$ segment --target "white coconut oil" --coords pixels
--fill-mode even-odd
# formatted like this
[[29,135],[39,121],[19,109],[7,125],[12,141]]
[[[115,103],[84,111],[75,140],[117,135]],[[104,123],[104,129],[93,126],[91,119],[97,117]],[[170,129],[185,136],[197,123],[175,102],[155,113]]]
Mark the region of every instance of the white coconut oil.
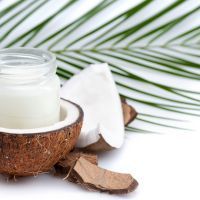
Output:
[[59,121],[60,113],[60,99],[59,95],[60,83],[58,76],[56,74],[56,63],[55,56],[48,52],[43,50],[27,48],[16,48],[14,49],[6,49],[0,50],[0,127],[18,129],[37,128],[52,125]]

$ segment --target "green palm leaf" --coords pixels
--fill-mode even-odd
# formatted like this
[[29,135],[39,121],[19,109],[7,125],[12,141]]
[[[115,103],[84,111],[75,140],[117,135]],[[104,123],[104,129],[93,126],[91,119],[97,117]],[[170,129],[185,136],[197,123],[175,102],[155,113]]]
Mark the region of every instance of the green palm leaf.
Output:
[[[5,8],[0,10],[0,48],[16,46],[30,46],[48,49],[57,55],[58,63],[58,74],[64,82],[77,72],[83,69],[92,63],[108,62],[119,89],[120,94],[129,100],[136,108],[139,112],[139,116],[132,126],[127,127],[127,131],[142,133],[151,132],[172,132],[176,129],[181,131],[191,129],[187,122],[193,120],[199,120],[200,114],[200,86],[199,82],[200,76],[200,20],[191,25],[190,22],[200,18],[200,2],[194,2],[179,0],[172,2],[157,2],[150,0],[142,1],[136,4],[127,0],[101,0],[96,3],[88,0],[84,1],[88,4],[87,10],[84,6],[82,1],[66,0],[55,7],[55,1],[40,0],[36,1],[32,0],[18,0]],[[158,9],[154,13],[150,12],[153,6],[157,6]],[[75,17],[73,14],[78,8],[80,12]],[[123,9],[119,9],[120,5],[126,5]],[[50,7],[53,12],[45,12]],[[43,10],[45,16],[40,16]],[[34,16],[36,20],[32,23]]]

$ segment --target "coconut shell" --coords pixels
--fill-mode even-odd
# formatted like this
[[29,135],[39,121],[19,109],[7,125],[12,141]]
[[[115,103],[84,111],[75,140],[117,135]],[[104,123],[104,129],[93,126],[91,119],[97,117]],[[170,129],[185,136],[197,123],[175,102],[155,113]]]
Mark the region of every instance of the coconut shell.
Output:
[[103,134],[99,134],[99,138],[96,142],[89,145],[81,149],[84,151],[89,152],[102,152],[109,151],[115,149],[114,147],[113,147],[109,144],[108,144],[102,135]]
[[0,132],[0,173],[12,175],[17,176],[24,176],[37,175],[41,173],[47,172],[64,156],[73,149],[79,136],[82,125],[83,119],[83,111],[78,105],[74,104],[79,111],[79,115],[76,121],[71,124],[61,128],[57,130],[47,132],[30,134],[22,134],[8,133]]
[[81,157],[82,157],[87,160],[91,163],[97,165],[98,165],[98,159],[97,155],[92,153],[88,153],[84,152],[79,149],[75,149],[75,150],[71,152],[64,157],[54,166],[56,171],[56,175],[62,175],[66,176],[69,172],[71,168],[75,165],[76,161]]
[[132,106],[127,103],[125,98],[123,97],[121,97],[121,101],[123,113],[124,121],[124,125],[127,126],[136,118],[138,113],[137,112]]
[[69,173],[67,179],[68,180],[72,182],[77,183],[87,189],[96,191],[105,192],[112,194],[121,194],[128,193],[133,191],[137,188],[138,184],[137,180],[133,178],[130,174],[120,173],[115,172],[101,168],[82,157],[80,157]]

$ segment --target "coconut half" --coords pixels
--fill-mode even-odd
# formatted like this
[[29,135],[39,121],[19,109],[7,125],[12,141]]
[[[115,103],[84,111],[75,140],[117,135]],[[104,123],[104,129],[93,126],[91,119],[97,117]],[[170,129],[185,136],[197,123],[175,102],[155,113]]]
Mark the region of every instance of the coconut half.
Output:
[[61,98],[68,99],[78,104],[83,108],[84,114],[84,118],[82,130],[79,138],[77,143],[77,147],[82,148],[86,148],[93,151],[103,151],[121,147],[123,143],[124,137],[124,127],[122,109],[120,98],[113,78],[111,73],[107,64],[95,64],[83,70],[79,73],[66,82],[61,89]]
[[83,118],[83,112],[81,108],[77,105],[69,101],[65,100],[61,100],[61,113],[59,122],[51,126],[33,129],[14,129],[0,128],[0,173],[19,176],[23,176],[36,175],[40,173],[47,172],[64,156],[71,151],[75,144],[77,140],[81,129]]

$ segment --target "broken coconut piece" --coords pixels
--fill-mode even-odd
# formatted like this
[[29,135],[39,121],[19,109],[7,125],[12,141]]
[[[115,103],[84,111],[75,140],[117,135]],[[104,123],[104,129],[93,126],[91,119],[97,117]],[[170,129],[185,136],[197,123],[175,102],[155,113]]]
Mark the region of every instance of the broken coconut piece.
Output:
[[74,167],[75,164],[77,160],[81,157],[87,160],[91,163],[97,165],[98,165],[98,159],[97,155],[89,153],[85,153],[81,151],[76,149],[76,150],[71,152],[68,154],[62,159],[54,166],[57,174],[61,174],[66,176],[68,173],[70,169],[70,168]]
[[9,129],[0,127],[0,173],[7,174],[15,176],[25,176],[36,175],[40,173],[47,172],[65,155],[73,149],[76,142],[78,138],[82,124],[83,118],[83,112],[81,108],[77,105],[71,102],[65,100],[61,100],[61,112],[60,121],[54,125],[40,128],[30,129]]
[[76,163],[68,175],[68,180],[73,182],[78,183],[83,186],[87,189],[91,190],[95,190],[103,192],[107,192],[111,194],[119,194],[128,193],[134,190],[135,190],[138,185],[138,183],[130,174],[126,174],[114,172],[101,168],[89,162],[89,161],[82,157],[80,157],[76,162]]
[[137,112],[136,111],[132,106],[127,103],[125,98],[123,97],[121,97],[122,109],[123,110],[124,124],[126,126],[132,122],[137,116]]
[[107,64],[95,64],[83,70],[79,73],[74,76],[68,81],[64,85],[61,90],[61,97],[72,101],[78,104],[83,108],[84,112],[84,120],[83,125],[80,136],[77,143],[77,147],[81,147],[81,148],[89,146],[90,150],[95,150],[102,151],[109,150],[115,148],[120,148],[123,143],[124,137],[124,127],[122,109],[120,98],[114,81],[111,73]]
[[[137,117],[137,113],[135,109],[130,105],[126,102],[126,99],[121,97],[121,104],[123,112],[124,125],[126,126],[130,123]],[[109,144],[105,141],[101,134],[99,134],[99,140],[95,143],[93,143],[83,148],[84,151],[90,152],[94,152],[107,151],[111,150],[111,148]]]

